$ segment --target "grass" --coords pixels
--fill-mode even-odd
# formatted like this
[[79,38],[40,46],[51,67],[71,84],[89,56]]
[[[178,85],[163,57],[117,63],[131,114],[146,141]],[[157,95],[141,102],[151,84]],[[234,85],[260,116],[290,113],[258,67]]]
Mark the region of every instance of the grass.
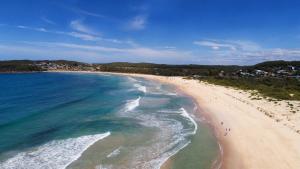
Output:
[[279,100],[300,100],[300,81],[296,79],[288,78],[269,78],[271,77],[263,78],[265,77],[259,78],[240,78],[226,77],[222,78],[218,77],[206,77],[199,80],[204,81],[210,83],[224,86],[228,86],[244,90],[255,90],[265,97],[268,97],[273,98]]

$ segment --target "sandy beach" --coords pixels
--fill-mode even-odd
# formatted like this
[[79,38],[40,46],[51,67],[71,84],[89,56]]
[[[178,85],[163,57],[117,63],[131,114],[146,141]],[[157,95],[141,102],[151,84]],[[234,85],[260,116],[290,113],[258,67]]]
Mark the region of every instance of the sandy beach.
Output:
[[[221,147],[220,155],[221,155],[220,165],[214,168],[231,169],[300,169],[300,101],[276,101],[251,94],[252,92],[200,82],[196,80],[185,79],[181,77],[168,77],[151,75],[119,73],[107,73],[112,74],[140,77],[173,85],[180,91],[192,97],[198,104],[200,111],[199,117],[204,117],[213,129]],[[162,167],[167,168],[169,162]],[[83,72],[86,73],[96,73],[94,72]]]
[[[214,128],[217,137],[220,142],[222,149],[222,157],[221,168],[228,169],[296,169],[300,168],[300,123],[299,110],[300,102],[296,101],[270,101],[266,99],[257,100],[252,98],[250,92],[199,82],[195,80],[187,80],[180,77],[165,77],[149,75],[129,75],[133,76],[137,76],[170,84],[175,85],[178,89],[194,98],[197,102],[201,111],[201,115],[208,119]],[[293,109],[290,105],[293,104]]]

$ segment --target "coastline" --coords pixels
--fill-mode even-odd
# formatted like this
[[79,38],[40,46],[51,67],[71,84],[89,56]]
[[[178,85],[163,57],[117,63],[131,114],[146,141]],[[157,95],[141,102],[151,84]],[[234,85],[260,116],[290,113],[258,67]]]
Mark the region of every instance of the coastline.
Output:
[[[199,106],[201,115],[208,120],[213,129],[220,144],[221,150],[220,163],[216,163],[223,169],[255,169],[259,168],[266,169],[272,168],[291,169],[295,169],[300,168],[300,134],[297,132],[299,127],[299,110],[295,113],[294,118],[290,114],[289,108],[287,108],[284,100],[279,103],[270,102],[265,99],[259,100],[252,100],[250,92],[205,83],[194,80],[187,80],[180,77],[168,77],[151,75],[119,73],[101,72],[87,72],[92,73],[123,75],[140,77],[169,84],[174,86],[181,91],[194,99]],[[296,101],[292,102],[299,107],[300,103]],[[282,119],[278,120],[281,115]]]
[[[270,118],[264,109],[271,113],[286,114],[290,110],[283,105],[278,106],[282,109],[275,107],[270,107],[276,103],[269,102],[265,105],[259,105],[266,100],[251,100],[249,97],[250,93],[244,91],[213,85],[192,80],[187,80],[180,77],[168,77],[149,75],[136,74],[112,73],[114,74],[134,76],[158,81],[176,86],[179,90],[192,97],[198,104],[201,113],[208,121],[212,125],[223,152],[221,156],[221,168],[227,169],[258,168],[266,169],[270,168],[295,169],[300,168],[300,139],[300,134],[296,132],[289,126],[279,122],[277,119]],[[300,104],[298,101],[294,104]]]

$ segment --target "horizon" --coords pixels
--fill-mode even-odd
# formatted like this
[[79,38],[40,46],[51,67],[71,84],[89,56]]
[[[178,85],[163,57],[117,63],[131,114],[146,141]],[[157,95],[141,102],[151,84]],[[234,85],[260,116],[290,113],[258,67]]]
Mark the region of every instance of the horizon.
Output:
[[181,65],[186,64],[209,65],[252,65],[266,61],[281,60],[289,61],[300,60],[300,20],[297,18],[300,10],[300,2],[295,0],[279,0],[275,2],[270,0],[259,1],[233,0],[225,2],[221,0],[182,1],[178,0],[124,1],[67,0],[63,1],[32,0],[28,1],[9,0],[1,2],[0,11],[0,60],[69,60],[90,63],[100,63],[121,62],[140,63],[173,64]]

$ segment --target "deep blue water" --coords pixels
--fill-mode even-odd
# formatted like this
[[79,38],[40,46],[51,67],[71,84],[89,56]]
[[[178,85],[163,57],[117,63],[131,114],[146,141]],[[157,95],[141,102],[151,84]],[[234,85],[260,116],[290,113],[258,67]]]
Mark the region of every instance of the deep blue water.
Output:
[[101,119],[107,114],[112,113],[123,105],[126,100],[135,98],[138,92],[131,92],[129,96],[125,91],[131,88],[126,83],[122,83],[122,77],[112,77],[89,74],[84,75],[78,74],[46,73],[36,73],[32,74],[6,74],[0,76],[0,86],[1,90],[0,99],[0,152],[4,152],[9,150],[20,149],[41,144],[50,140],[87,134],[118,130],[122,130],[124,124],[114,120]]

